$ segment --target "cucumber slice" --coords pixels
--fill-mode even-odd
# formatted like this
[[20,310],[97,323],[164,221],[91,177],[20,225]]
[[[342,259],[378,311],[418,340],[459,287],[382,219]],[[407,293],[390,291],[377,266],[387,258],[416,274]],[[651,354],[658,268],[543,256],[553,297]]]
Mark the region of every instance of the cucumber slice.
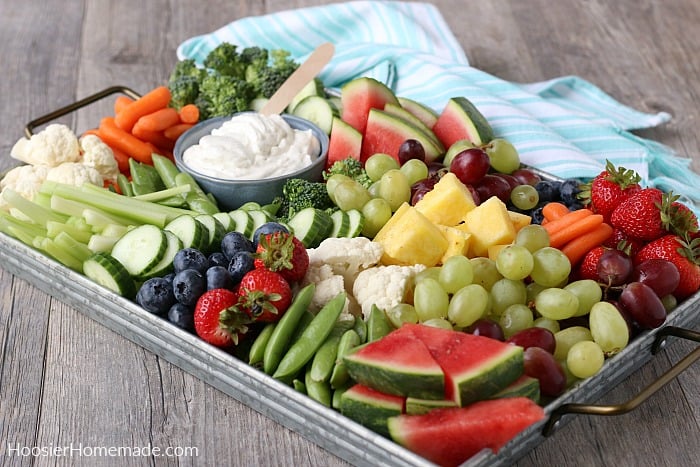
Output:
[[261,210],[254,210],[248,211],[248,215],[253,219],[253,227],[252,232],[249,237],[251,240],[253,237],[255,232],[259,227],[265,223],[273,219],[268,212],[264,210],[260,209]]
[[212,215],[203,214],[195,216],[195,219],[200,222],[206,227],[208,234],[206,242],[204,242],[203,251],[208,252],[220,249],[221,240],[222,240],[226,232],[223,225],[214,217]]
[[318,126],[324,132],[329,135],[331,131],[333,117],[336,115],[334,107],[324,98],[319,96],[308,96],[299,102],[294,109],[292,114],[310,121]]
[[194,248],[201,249],[203,244],[208,243],[208,230],[202,223],[189,214],[184,214],[177,217],[167,224],[164,229],[174,233],[182,242],[184,248]]
[[167,245],[167,240],[165,235],[160,228],[149,224],[143,224],[129,231],[116,242],[112,250],[111,255],[124,266],[132,277],[138,277],[156,265],[164,256]]
[[222,225],[227,233],[231,231],[235,229],[235,225],[232,219],[228,213],[223,212],[212,214]]
[[83,264],[83,271],[84,275],[96,283],[111,290],[124,297],[130,298],[136,295],[136,287],[132,278],[124,265],[119,262],[116,258],[105,252],[98,252],[89,257]]
[[350,228],[350,220],[349,215],[345,212],[341,210],[337,210],[332,213],[331,217],[333,224],[333,229],[331,230],[330,237],[338,238],[341,237],[346,237],[347,234]]
[[161,277],[172,271],[173,267],[173,261],[177,252],[181,250],[183,247],[182,241],[172,232],[165,230],[163,230],[167,241],[165,253],[161,261],[143,275],[137,277],[137,280],[144,281],[153,277]]
[[286,110],[288,113],[292,113],[298,104],[305,98],[311,96],[324,96],[325,92],[324,90],[323,83],[320,79],[316,78],[307,83],[292,99]]
[[349,227],[348,231],[344,237],[351,238],[360,236],[361,234],[364,222],[364,217],[361,211],[355,209],[347,211],[349,218]]
[[289,220],[289,224],[292,228],[296,237],[303,243],[306,248],[314,248],[318,246],[320,242],[328,237],[333,227],[333,222],[330,215],[324,211],[311,207],[302,210],[297,213]]
[[253,228],[254,222],[248,213],[248,212],[242,209],[237,209],[230,212],[229,211],[229,215],[232,219],[235,225],[234,230],[241,233],[246,237],[251,238],[253,234]]

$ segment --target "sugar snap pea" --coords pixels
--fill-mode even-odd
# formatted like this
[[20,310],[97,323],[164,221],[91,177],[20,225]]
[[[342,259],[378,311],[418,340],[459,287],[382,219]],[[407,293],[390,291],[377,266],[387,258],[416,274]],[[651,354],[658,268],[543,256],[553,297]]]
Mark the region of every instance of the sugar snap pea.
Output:
[[314,355],[310,365],[310,377],[315,381],[321,381],[328,382],[330,378],[337,359],[339,345],[341,338],[346,331],[352,330],[355,320],[354,315],[346,314],[339,317],[329,335]]
[[249,364],[254,366],[262,363],[265,349],[274,330],[277,323],[267,323],[260,332],[253,342],[249,352]]
[[318,381],[313,379],[311,375],[311,365],[307,365],[307,369],[305,375],[305,380],[306,394],[312,399],[330,408],[332,401],[332,392],[329,383],[325,381]]
[[290,306],[279,321],[275,327],[264,350],[262,362],[263,362],[263,371],[268,374],[272,374],[276,370],[284,352],[288,348],[292,336],[295,330],[298,326],[302,317],[306,313],[315,292],[315,284],[311,283],[297,292]]
[[393,327],[388,320],[384,311],[375,305],[372,306],[367,322],[367,342],[372,342],[384,336],[393,330]]
[[292,383],[293,388],[298,392],[303,393],[301,394],[306,394],[306,386],[304,382],[299,379],[295,378]]
[[358,316],[355,322],[354,329],[358,335],[361,343],[367,342],[367,322],[361,317],[363,316]]
[[337,389],[347,384],[349,377],[343,358],[353,348],[361,344],[361,340],[359,335],[355,329],[350,329],[343,334],[338,345],[338,349],[335,364],[331,374],[330,381],[331,387]]
[[331,403],[331,407],[337,410],[340,410],[341,406],[342,398],[343,393],[351,386],[343,386],[345,387],[337,388],[333,389],[332,399]]
[[177,185],[190,185],[190,191],[185,194],[185,200],[191,210],[204,214],[213,214],[220,211],[217,206],[207,195],[201,188],[191,175],[185,172],[181,172],[174,177]]
[[311,359],[333,328],[344,307],[346,298],[346,292],[341,292],[323,306],[322,308],[304,330],[298,339],[292,343],[280,362],[276,371],[274,372],[273,377],[282,381],[290,381]]

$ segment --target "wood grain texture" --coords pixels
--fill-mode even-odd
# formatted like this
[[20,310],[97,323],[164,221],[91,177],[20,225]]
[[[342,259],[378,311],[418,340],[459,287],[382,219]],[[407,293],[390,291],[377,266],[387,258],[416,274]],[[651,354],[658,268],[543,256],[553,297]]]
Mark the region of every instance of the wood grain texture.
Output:
[[[0,268],[0,465],[285,465],[324,466],[347,465],[344,461],[95,322]],[[667,111],[674,117],[670,124],[638,133],[676,149],[681,157],[692,157],[694,169],[700,168],[699,112],[700,104],[700,4],[693,0],[622,0],[614,3],[603,0],[496,0],[487,2],[435,1],[474,66],[504,79],[521,82],[539,81],[563,75],[578,75],[596,84],[622,102],[645,112]],[[164,81],[176,60],[175,47],[188,37],[213,31],[237,18],[329,2],[282,0],[137,1],[133,0],[35,1],[0,0],[1,90],[5,111],[0,119],[0,171],[14,165],[7,154],[29,120],[111,85],[122,84],[142,92]],[[616,417],[573,417],[566,426],[518,462],[518,466],[564,465],[671,466],[697,465],[700,454],[700,368],[696,364],[632,413]],[[26,446],[169,446],[196,446],[199,456],[94,458],[8,457],[6,444]],[[627,401],[695,347],[679,340],[603,398],[602,403]],[[65,122],[79,130],[91,128],[107,110],[96,105],[65,118]]]

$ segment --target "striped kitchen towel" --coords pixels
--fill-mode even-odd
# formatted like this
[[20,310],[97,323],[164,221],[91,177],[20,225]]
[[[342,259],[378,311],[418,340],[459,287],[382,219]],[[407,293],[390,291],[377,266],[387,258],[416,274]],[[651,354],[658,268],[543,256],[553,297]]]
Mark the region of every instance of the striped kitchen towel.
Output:
[[369,1],[356,1],[286,11],[237,20],[213,32],[185,40],[177,49],[178,59],[192,58],[200,62],[211,49],[223,41],[243,46],[289,49],[294,59],[301,61],[318,45],[324,42],[333,42],[337,52],[320,76],[328,88],[337,88],[357,76],[374,77],[391,87],[397,95],[414,99],[440,111],[451,96],[463,96],[471,100],[490,122],[496,135],[508,139],[518,148],[522,162],[564,178],[591,178],[602,170],[606,161],[635,170],[642,176],[644,184],[680,194],[697,212],[700,205],[700,176],[690,170],[690,159],[680,157],[669,147],[634,135],[630,130],[654,127],[670,120],[668,113],[647,114],[637,111],[618,102],[594,85],[576,76],[566,76],[539,83],[525,84],[509,82],[473,67],[435,5],[425,3]]

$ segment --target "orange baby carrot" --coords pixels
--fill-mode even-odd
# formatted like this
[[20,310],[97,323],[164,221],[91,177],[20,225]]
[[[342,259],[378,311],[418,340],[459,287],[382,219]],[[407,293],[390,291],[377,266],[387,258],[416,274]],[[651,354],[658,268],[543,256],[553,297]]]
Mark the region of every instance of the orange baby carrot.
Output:
[[129,105],[116,114],[114,119],[117,127],[125,131],[131,131],[133,127],[140,117],[154,112],[157,110],[167,107],[171,98],[171,94],[167,86],[159,86],[135,100]]
[[569,225],[578,220],[593,214],[591,210],[585,209],[579,209],[577,210],[571,211],[558,219],[554,220],[548,222],[543,226],[551,236],[555,232]]
[[117,97],[116,96],[114,103],[114,111],[115,115],[121,112],[121,111],[132,103],[135,100],[125,95],[121,95]]
[[82,133],[81,137],[83,136],[90,135],[94,135],[99,137],[99,132],[98,128],[93,128],[86,130]]
[[542,214],[547,221],[550,221],[558,219],[569,213],[570,211],[568,207],[562,203],[558,202],[548,202],[543,206],[542,210]]
[[165,137],[174,141],[186,131],[194,126],[194,124],[186,123],[179,123],[181,124],[174,125],[164,130],[163,135],[164,133]]
[[152,164],[152,149],[150,145],[134,136],[130,133],[120,128],[116,125],[115,118],[111,117],[105,117],[101,119],[99,129],[99,136],[106,144],[123,152],[140,162]]
[[570,224],[565,227],[550,234],[550,246],[557,248],[561,248],[567,243],[578,237],[586,235],[603,223],[603,216],[599,214],[591,214],[593,215],[586,216]]
[[153,132],[158,132],[176,124],[180,123],[180,116],[177,110],[170,107],[166,107],[140,117],[134,125],[131,132],[135,132],[137,127],[143,130]]
[[568,258],[571,264],[574,265],[581,261],[588,251],[604,243],[613,233],[613,229],[608,223],[602,223],[593,230],[584,235],[578,237],[572,240],[562,247],[561,250]]
[[181,123],[187,123],[194,124],[199,121],[200,113],[199,108],[194,104],[187,104],[180,108],[179,113]]
[[129,161],[129,155],[122,151],[114,147],[110,146],[113,152],[114,157],[118,165],[119,171],[124,174],[130,174]]
[[165,137],[163,131],[153,131],[147,130],[141,127],[141,125],[137,123],[132,130],[132,135],[141,140],[145,142],[151,143],[157,147],[166,149],[171,150],[174,148],[174,141],[169,139]]

